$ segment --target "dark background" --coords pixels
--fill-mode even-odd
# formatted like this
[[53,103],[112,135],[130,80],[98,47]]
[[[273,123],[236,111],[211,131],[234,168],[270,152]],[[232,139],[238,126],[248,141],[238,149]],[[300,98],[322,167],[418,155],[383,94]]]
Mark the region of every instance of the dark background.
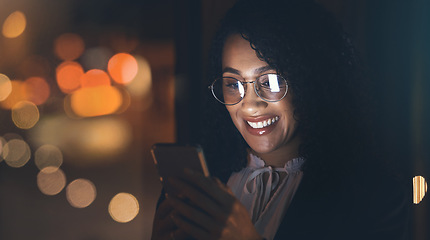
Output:
[[[150,239],[153,213],[160,188],[157,175],[149,153],[150,146],[156,142],[193,141],[196,135],[193,126],[199,118],[198,103],[202,93],[198,91],[206,72],[207,52],[212,35],[221,16],[235,2],[224,0],[124,0],[64,1],[34,0],[0,0],[0,22],[4,21],[7,15],[16,10],[26,12],[29,24],[25,45],[28,53],[45,56],[53,62],[57,61],[52,52],[53,39],[64,32],[79,33],[85,40],[88,47],[106,44],[103,40],[112,34],[120,34],[138,39],[140,45],[133,51],[146,57],[150,63],[153,76],[153,100],[149,108],[139,109],[142,99],[134,99],[130,108],[118,117],[128,122],[133,130],[133,140],[127,150],[114,161],[88,166],[75,165],[73,157],[65,156],[63,168],[69,179],[84,177],[92,180],[97,187],[97,197],[93,204],[83,209],[75,209],[66,203],[64,191],[56,196],[46,196],[39,192],[34,180],[38,170],[31,161],[21,169],[9,168],[4,162],[0,162],[0,239],[12,240],[23,239]],[[411,189],[413,176],[420,175],[430,180],[430,101],[429,92],[430,50],[428,46],[430,42],[430,2],[423,0],[410,1],[396,0],[318,0],[337,16],[353,39],[369,69],[370,77],[374,80],[377,96],[375,102],[381,110],[375,120],[382,135],[387,158],[399,166],[410,181]],[[140,203],[140,211],[135,219],[127,223],[118,223],[112,220],[107,211],[107,205],[114,194],[121,191],[133,193]],[[428,195],[421,203],[413,207],[411,226],[411,239],[419,240],[430,239],[429,224],[430,213]],[[7,40],[0,39],[0,72],[18,78],[18,73],[13,70],[20,58],[9,59],[5,57],[10,51]],[[0,136],[12,132],[25,136],[30,132],[17,129],[10,120],[10,111],[0,109]],[[48,115],[58,111],[53,99],[43,110]],[[174,92],[165,89],[174,84]]]

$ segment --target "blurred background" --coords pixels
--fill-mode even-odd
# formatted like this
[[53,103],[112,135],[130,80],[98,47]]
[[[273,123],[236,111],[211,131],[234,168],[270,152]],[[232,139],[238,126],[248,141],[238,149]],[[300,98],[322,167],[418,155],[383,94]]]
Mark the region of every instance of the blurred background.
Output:
[[[208,48],[219,19],[234,2],[225,0],[88,0],[0,0],[0,239],[11,240],[34,239],[97,240],[130,239],[150,239],[155,205],[160,192],[160,183],[149,151],[152,144],[157,142],[194,141],[196,134],[192,126],[199,120],[198,103],[202,93],[197,91],[204,82]],[[430,47],[430,2],[423,0],[409,2],[398,0],[318,0],[333,12],[351,36],[369,69],[369,74],[374,80],[378,96],[375,102],[381,110],[376,120],[384,139],[387,156],[403,170],[411,190],[412,215],[410,229],[411,240],[430,239],[429,224],[430,211],[426,185],[430,177],[430,99],[429,95]]]

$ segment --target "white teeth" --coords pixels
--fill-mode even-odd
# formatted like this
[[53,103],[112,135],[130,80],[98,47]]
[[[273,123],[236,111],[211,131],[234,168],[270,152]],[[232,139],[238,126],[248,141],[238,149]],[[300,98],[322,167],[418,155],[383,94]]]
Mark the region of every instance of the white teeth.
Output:
[[277,115],[276,117],[260,122],[253,122],[247,121],[248,124],[253,128],[259,128],[257,129],[261,128],[266,127],[271,125],[280,119],[279,118]]

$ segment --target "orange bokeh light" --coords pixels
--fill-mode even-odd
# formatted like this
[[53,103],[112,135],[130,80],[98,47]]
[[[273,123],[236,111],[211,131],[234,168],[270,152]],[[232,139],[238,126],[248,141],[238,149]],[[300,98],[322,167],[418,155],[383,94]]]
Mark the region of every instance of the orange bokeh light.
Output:
[[29,78],[24,82],[26,90],[28,94],[28,101],[32,102],[37,105],[40,105],[46,102],[50,95],[50,88],[46,80],[40,77],[33,77]]
[[88,88],[100,86],[110,86],[110,80],[109,76],[105,71],[97,69],[92,69],[83,74],[80,79],[81,87],[84,88]]
[[111,58],[108,63],[108,71],[114,81],[120,84],[127,84],[131,82],[134,78],[136,75],[138,71],[138,64],[136,60],[132,55],[125,53],[118,53]]
[[0,101],[0,106],[5,109],[10,109],[14,106],[19,102],[24,101],[28,99],[28,93],[26,88],[24,82],[16,80],[12,80],[11,83],[12,86],[12,90],[6,99],[2,101]]
[[71,33],[66,33],[61,35],[55,40],[54,47],[54,51],[57,56],[61,59],[67,61],[71,61],[76,59],[80,57],[84,51],[85,47],[84,41],[83,40],[79,35]]
[[15,11],[8,16],[4,22],[2,31],[3,35],[7,38],[15,38],[19,36],[23,33],[25,29],[27,24],[25,14],[20,11]]
[[57,83],[62,92],[66,93],[70,93],[76,90],[80,87],[80,80],[81,76],[85,73],[82,67],[79,63],[71,61],[66,61],[59,65],[56,69],[56,77]]
[[74,92],[71,97],[71,107],[74,113],[79,116],[84,117],[90,117],[106,115],[114,113],[119,109],[122,104],[122,96],[119,90],[112,86],[95,86],[97,87],[86,88],[82,88]]

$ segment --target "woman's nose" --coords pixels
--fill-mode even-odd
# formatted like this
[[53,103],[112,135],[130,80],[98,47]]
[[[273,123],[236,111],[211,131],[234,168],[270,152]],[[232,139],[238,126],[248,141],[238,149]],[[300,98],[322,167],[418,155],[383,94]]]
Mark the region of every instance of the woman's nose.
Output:
[[259,97],[256,93],[253,85],[254,83],[247,85],[247,87],[246,92],[244,97],[241,102],[241,110],[247,112],[247,114],[252,115],[256,113],[267,106],[267,102],[266,102]]

